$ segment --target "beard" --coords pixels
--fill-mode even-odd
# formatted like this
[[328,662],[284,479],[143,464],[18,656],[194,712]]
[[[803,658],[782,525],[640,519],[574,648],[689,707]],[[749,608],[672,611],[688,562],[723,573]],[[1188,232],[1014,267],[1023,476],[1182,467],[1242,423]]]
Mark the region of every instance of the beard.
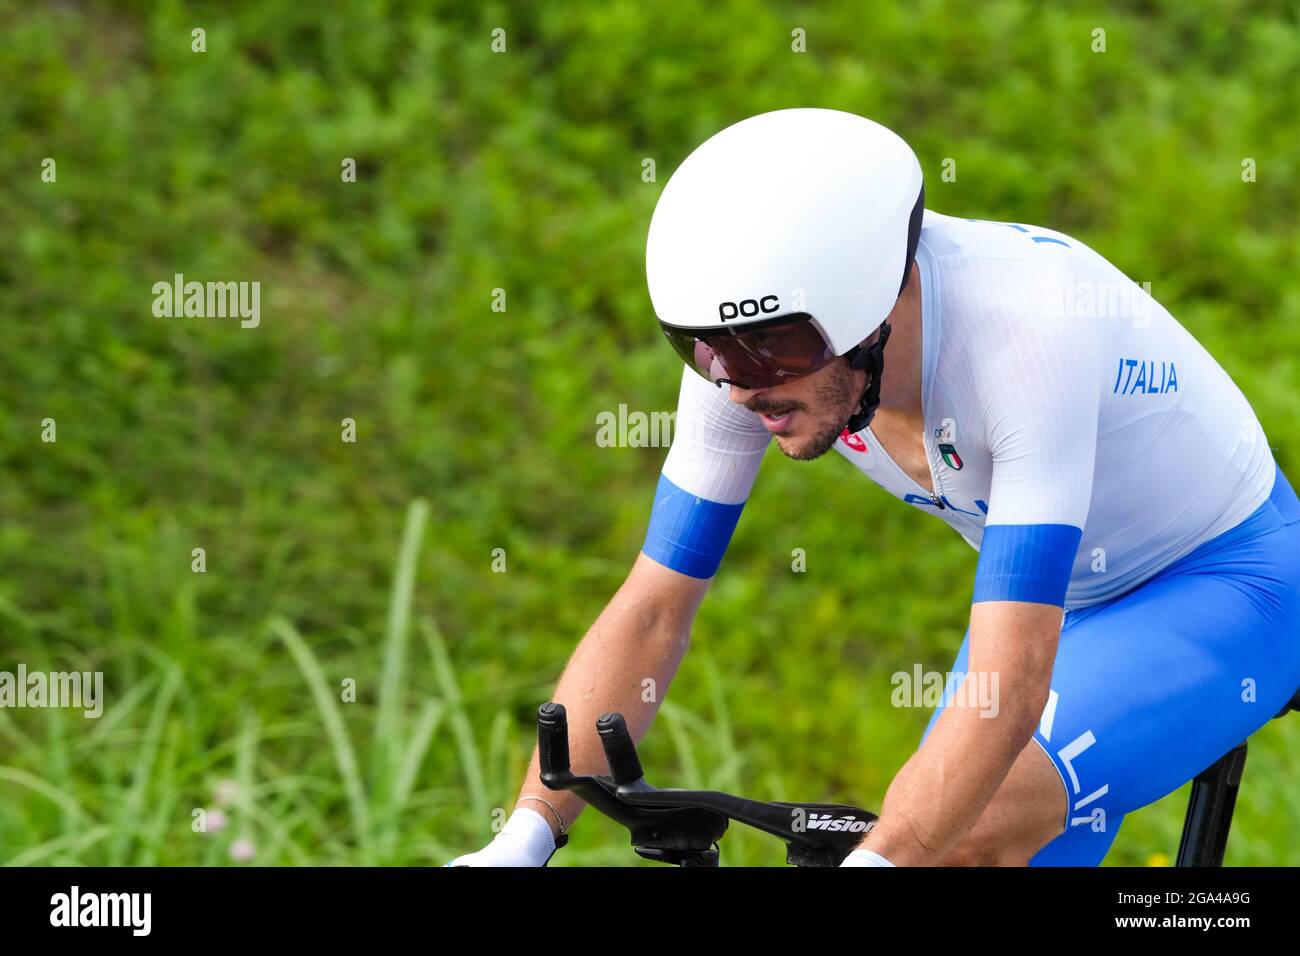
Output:
[[788,442],[777,436],[777,443],[782,453],[793,460],[808,461],[821,457],[835,445],[845,428],[847,422],[859,405],[863,392],[863,387],[847,362],[841,358],[831,365],[834,373],[817,383],[814,392],[815,405],[821,412],[811,426],[815,429],[810,437]]

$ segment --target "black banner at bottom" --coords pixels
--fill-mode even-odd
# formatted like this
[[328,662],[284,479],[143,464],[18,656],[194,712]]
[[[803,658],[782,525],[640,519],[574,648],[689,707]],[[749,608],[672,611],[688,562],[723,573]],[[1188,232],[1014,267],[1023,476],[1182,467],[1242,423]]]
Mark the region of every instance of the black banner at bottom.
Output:
[[1044,927],[1076,937],[1198,933],[1219,940],[1247,931],[1286,932],[1294,923],[1296,869],[847,869],[692,869],[659,868],[585,869],[558,867],[539,870],[445,869],[196,869],[0,869],[0,910],[6,942],[76,936],[78,944],[93,940],[225,943],[289,941],[330,946],[379,941],[398,933],[434,944],[536,940],[544,944],[586,936],[598,944],[629,937],[653,945],[667,933],[678,939],[718,937],[734,941],[738,932],[767,932],[779,924],[801,933],[846,932],[940,942],[955,931],[994,940],[1039,938]]

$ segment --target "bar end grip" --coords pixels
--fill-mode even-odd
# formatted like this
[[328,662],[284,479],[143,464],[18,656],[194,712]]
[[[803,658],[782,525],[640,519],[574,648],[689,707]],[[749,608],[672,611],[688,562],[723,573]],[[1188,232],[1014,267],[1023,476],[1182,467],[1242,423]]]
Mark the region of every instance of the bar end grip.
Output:
[[611,712],[600,716],[597,722],[597,730],[601,740],[614,783],[619,786],[631,784],[643,778],[644,773],[631,736],[622,713]]

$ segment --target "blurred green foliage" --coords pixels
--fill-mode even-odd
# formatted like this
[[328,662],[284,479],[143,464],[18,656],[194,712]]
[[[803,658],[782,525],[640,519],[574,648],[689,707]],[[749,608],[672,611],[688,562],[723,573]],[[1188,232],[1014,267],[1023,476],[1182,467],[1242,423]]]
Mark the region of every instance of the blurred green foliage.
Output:
[[[0,408],[0,667],[103,669],[110,703],[98,723],[57,711],[0,711],[0,862],[228,863],[233,838],[250,839],[256,863],[440,862],[490,837],[491,808],[511,806],[533,733],[531,721],[577,639],[621,580],[638,549],[663,449],[599,448],[594,439],[600,411],[673,408],[680,371],[652,324],[641,265],[646,226],[661,185],[689,150],[721,126],[766,109],[814,105],[862,112],[900,131],[923,158],[929,206],[945,213],[1048,225],[1078,235],[1152,290],[1220,360],[1254,403],[1283,466],[1300,474],[1300,441],[1289,427],[1299,403],[1300,35],[1294,3],[1146,1],[1064,8],[1027,2],[867,4],[690,3],[508,4],[357,2],[346,4],[0,3]],[[929,714],[889,707],[889,674],[914,664],[946,670],[964,629],[975,556],[954,534],[850,476],[842,460],[795,464],[772,452],[696,630],[693,649],[645,751],[662,784],[727,786],[757,797],[878,803]],[[1296,864],[1300,809],[1287,786],[1300,736],[1295,718],[1257,733],[1227,861],[1237,864]],[[262,282],[262,321],[154,318],[152,285],[174,276]],[[1129,818],[1108,863],[1142,863],[1176,848],[1183,802],[1174,796]],[[633,863],[620,831],[589,814],[558,863]],[[408,598],[392,581],[405,513],[416,496],[429,503],[422,548],[411,554],[410,635],[392,637]],[[190,816],[225,778],[241,784],[221,834],[191,834]],[[728,837],[729,862],[779,863],[781,849],[751,834]],[[351,677],[360,693],[331,720],[313,691]],[[409,786],[386,819],[359,815],[359,803]],[[399,714],[378,707],[384,666],[404,690]],[[791,548],[807,549],[808,572],[790,574]],[[355,418],[359,442],[340,442],[340,421]],[[509,573],[491,573],[492,549],[506,549]],[[207,549],[207,573],[190,572],[194,547]],[[57,444],[39,440],[44,418],[57,421]],[[807,53],[791,52],[792,29],[806,29]],[[357,182],[340,181],[343,158],[356,159]],[[1243,158],[1258,162],[1258,182],[1242,182]],[[57,182],[41,182],[43,158],[57,161]],[[192,29],[206,30],[206,53],[191,52]],[[493,29],[505,29],[507,52],[491,52]],[[401,781],[402,754],[417,762],[413,781]],[[507,311],[491,311],[493,289],[505,289]],[[657,182],[642,181],[643,159],[656,161]],[[348,771],[341,733],[359,748]]]

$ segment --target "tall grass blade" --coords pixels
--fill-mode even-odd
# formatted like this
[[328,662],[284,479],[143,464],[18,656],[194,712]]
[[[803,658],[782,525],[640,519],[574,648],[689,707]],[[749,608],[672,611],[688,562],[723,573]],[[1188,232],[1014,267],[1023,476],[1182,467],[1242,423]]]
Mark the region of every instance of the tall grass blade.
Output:
[[409,505],[389,599],[379,692],[377,717],[374,727],[373,751],[376,757],[371,769],[372,792],[380,803],[387,806],[389,791],[401,759],[404,692],[403,680],[410,623],[411,604],[420,546],[429,510],[426,501],[417,498]]
[[280,618],[273,618],[270,624],[271,630],[289,649],[308,684],[330,741],[334,758],[344,786],[357,839],[368,861],[370,853],[370,812],[357,761],[337,703],[319,663],[304,640],[288,622]]
[[145,732],[139,746],[130,788],[121,804],[116,824],[117,833],[110,845],[110,864],[120,866],[127,864],[127,855],[151,780],[155,759],[162,740],[165,724],[176,692],[181,682],[181,671],[172,664],[167,670],[155,700]]
[[452,735],[456,745],[469,804],[470,818],[486,825],[490,819],[490,805],[486,793],[482,763],[474,738],[471,722],[464,708],[463,700],[443,638],[433,618],[422,618],[421,629],[434,664],[435,676],[448,709]]

